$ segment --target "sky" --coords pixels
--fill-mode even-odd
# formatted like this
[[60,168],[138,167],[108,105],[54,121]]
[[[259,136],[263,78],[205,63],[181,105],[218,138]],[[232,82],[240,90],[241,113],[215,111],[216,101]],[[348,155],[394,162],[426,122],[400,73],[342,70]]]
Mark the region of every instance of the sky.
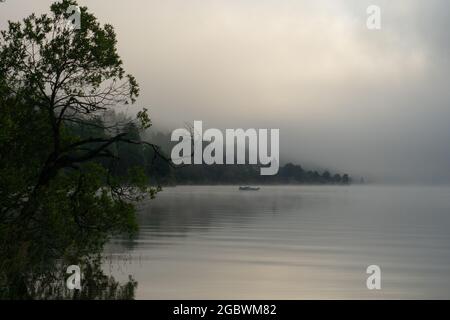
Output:
[[[446,0],[240,0],[78,0],[79,5],[87,6],[103,23],[113,24],[118,36],[118,47],[127,71],[137,77],[142,92],[137,104],[148,108],[157,129],[173,130],[195,120],[202,120],[205,128],[280,128],[280,161],[300,163],[306,166],[348,173],[381,183],[450,183],[450,89],[450,2]],[[18,20],[30,14],[47,12],[52,0],[7,0],[0,4],[0,28],[4,29],[7,20]],[[366,27],[367,7],[373,4],[381,7],[381,30],[370,30]]]

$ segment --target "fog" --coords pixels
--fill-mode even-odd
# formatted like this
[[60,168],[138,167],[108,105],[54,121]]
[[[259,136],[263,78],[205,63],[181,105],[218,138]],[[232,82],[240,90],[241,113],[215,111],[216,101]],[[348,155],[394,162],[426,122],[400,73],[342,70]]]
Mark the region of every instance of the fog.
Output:
[[[174,129],[194,120],[202,120],[207,128],[280,128],[281,149],[281,162],[290,161],[366,177],[369,181],[399,183],[450,183],[450,91],[447,86],[450,79],[450,3],[445,0],[434,1],[404,0],[391,1],[281,0],[128,0],[80,0],[79,4],[87,6],[104,23],[110,23],[116,28],[120,53],[128,71],[136,76],[141,86],[141,94],[137,105],[149,108],[154,122],[158,128]],[[5,28],[7,19],[18,20],[33,12],[47,12],[51,1],[7,0],[0,4],[0,28]],[[381,6],[381,30],[368,30],[366,26],[366,9],[371,3]]]

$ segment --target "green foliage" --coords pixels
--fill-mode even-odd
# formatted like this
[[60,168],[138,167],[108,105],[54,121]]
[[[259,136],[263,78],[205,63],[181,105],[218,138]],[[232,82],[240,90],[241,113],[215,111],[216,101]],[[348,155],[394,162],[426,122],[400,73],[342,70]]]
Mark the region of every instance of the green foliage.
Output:
[[143,108],[143,110],[138,112],[137,117],[140,120],[141,126],[144,129],[149,129],[152,124],[148,114],[148,110],[145,108]]
[[[141,149],[137,125],[132,121],[124,125],[109,125],[102,120],[102,113],[115,107],[135,102],[140,90],[134,76],[126,75],[116,48],[117,41],[113,27],[109,25],[102,26],[85,7],[81,8],[81,30],[73,30],[67,26],[67,6],[76,5],[75,1],[65,0],[52,5],[50,13],[39,16],[33,14],[20,22],[9,22],[7,30],[2,31],[0,37],[0,257],[0,298],[62,298],[72,296],[62,289],[61,285],[67,265],[74,264],[85,265],[89,284],[72,298],[97,298],[132,297],[136,284],[133,280],[122,287],[112,279],[102,275],[100,255],[104,245],[112,235],[127,233],[131,237],[137,230],[135,202],[147,196],[153,197],[158,190],[149,186],[141,161],[126,161],[120,174],[114,171],[121,156],[129,151],[127,144],[136,151]],[[138,122],[145,128],[151,124],[146,108],[138,114]]]

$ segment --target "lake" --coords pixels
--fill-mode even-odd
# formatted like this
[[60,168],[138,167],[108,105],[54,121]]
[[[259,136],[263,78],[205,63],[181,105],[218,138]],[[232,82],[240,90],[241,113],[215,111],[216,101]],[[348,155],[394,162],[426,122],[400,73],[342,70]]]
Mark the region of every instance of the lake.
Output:
[[[262,186],[260,191],[239,191],[237,186],[185,186],[165,189],[153,200],[141,203],[139,209],[140,232],[135,240],[115,238],[105,249],[110,261],[105,267],[118,279],[125,280],[130,273],[138,282],[136,298],[141,299],[347,299],[450,298],[450,187],[380,186],[356,185],[352,186]],[[366,286],[367,275],[366,270],[369,265],[378,265],[381,269],[381,290],[368,290]]]

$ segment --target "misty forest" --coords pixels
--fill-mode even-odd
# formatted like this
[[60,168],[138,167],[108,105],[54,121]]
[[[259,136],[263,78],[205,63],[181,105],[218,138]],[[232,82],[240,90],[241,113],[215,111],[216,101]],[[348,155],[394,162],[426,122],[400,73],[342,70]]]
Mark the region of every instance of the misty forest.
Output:
[[[1,31],[0,42],[0,257],[0,299],[37,299],[41,298],[88,299],[133,299],[138,282],[130,277],[127,282],[121,283],[102,270],[103,248],[112,236],[120,235],[132,238],[137,233],[136,205],[141,200],[155,197],[164,188],[178,185],[247,184],[269,185],[284,184],[321,184],[346,185],[352,182],[348,174],[302,167],[298,164],[284,163],[276,176],[259,176],[259,165],[201,165],[175,166],[168,157],[172,144],[169,133],[153,131],[149,111],[145,106],[136,107],[135,116],[123,113],[121,107],[134,105],[140,92],[137,79],[126,73],[116,47],[117,41],[113,26],[101,24],[87,8],[81,7],[81,30],[71,28],[67,23],[69,6],[78,4],[71,0],[54,3],[47,14],[29,16],[19,22],[9,22],[8,28]],[[66,267],[73,264],[82,265],[85,281],[81,290],[70,291],[65,287]]]

